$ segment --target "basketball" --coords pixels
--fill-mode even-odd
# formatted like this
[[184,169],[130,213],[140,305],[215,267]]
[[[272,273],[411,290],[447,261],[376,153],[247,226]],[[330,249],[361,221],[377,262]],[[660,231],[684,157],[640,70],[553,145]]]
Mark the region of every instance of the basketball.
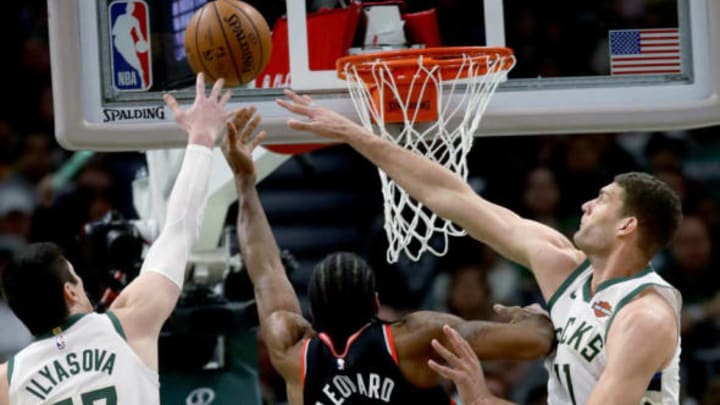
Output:
[[211,82],[223,78],[229,87],[242,85],[248,83],[261,73],[269,61],[272,48],[271,33],[268,25],[263,16],[253,7],[241,1],[235,0],[218,0],[209,2],[195,12],[187,26],[184,38],[184,45],[188,62],[194,73],[203,72]]

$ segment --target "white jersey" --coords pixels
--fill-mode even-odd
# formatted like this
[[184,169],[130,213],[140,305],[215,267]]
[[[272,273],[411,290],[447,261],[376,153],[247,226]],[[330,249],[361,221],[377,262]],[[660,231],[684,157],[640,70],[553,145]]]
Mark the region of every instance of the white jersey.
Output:
[[38,404],[61,405],[82,405],[100,403],[107,405],[150,405],[159,404],[159,383],[158,374],[143,363],[125,340],[123,330],[116,316],[111,313],[103,314],[92,313],[71,315],[64,324],[45,335],[40,336],[8,362],[9,399],[12,405]]
[[[607,363],[604,347],[608,331],[614,318],[621,309],[642,291],[652,288],[666,299],[675,312],[679,330],[680,314],[682,302],[680,293],[657,274],[650,267],[630,277],[607,280],[598,285],[595,294],[591,297],[592,268],[587,260],[565,280],[548,302],[548,306],[558,342],[556,352],[547,359],[546,364],[549,373],[548,390],[549,405],[578,405],[586,403],[592,390],[597,383]],[[680,338],[672,360],[666,368],[654,376],[641,402],[644,405],[677,405],[679,401],[679,372]]]

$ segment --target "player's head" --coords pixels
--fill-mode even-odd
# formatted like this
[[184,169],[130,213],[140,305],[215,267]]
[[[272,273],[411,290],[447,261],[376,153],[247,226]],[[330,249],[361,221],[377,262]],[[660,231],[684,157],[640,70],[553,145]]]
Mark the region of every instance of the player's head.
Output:
[[126,14],[131,14],[133,13],[135,8],[134,1],[130,1],[126,3]]
[[61,251],[54,243],[36,243],[30,245],[12,259],[3,272],[3,287],[9,306],[30,331],[34,335],[42,334],[61,324],[70,315],[71,311],[84,312],[92,311],[92,306],[85,292],[82,280],[78,277],[70,263],[66,260]]
[[575,235],[575,241],[579,248],[590,254],[595,253],[608,253],[619,243],[632,240],[648,259],[671,241],[682,219],[681,203],[676,193],[664,182],[646,173],[631,172],[617,175],[612,183],[602,188],[598,197],[585,203],[582,207],[583,213],[580,228]]
[[334,339],[343,339],[355,332],[375,316],[378,309],[377,305],[374,274],[366,262],[356,254],[344,252],[340,252],[329,255],[316,265],[310,280],[309,291],[310,307],[313,319],[313,326],[319,332],[325,332]]

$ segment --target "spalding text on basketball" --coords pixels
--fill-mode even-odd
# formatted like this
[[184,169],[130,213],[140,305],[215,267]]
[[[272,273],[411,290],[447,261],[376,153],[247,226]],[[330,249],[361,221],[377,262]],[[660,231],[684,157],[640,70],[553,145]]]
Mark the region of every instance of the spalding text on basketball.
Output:
[[111,122],[133,120],[165,120],[165,113],[164,106],[156,106],[154,107],[150,107],[126,109],[107,108],[103,109],[103,122]]
[[240,46],[242,53],[243,72],[249,72],[253,70],[253,60],[249,42],[247,36],[238,16],[235,13],[223,19],[230,25],[230,26]]

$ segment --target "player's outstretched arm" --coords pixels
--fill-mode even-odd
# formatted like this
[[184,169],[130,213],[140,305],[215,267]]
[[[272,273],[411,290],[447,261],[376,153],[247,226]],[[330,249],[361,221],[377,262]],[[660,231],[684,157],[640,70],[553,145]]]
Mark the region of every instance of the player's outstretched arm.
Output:
[[[244,264],[254,287],[259,316],[261,322],[277,311],[301,313],[298,299],[287,277],[281,261],[279,250],[259,199],[256,187],[256,169],[252,159],[252,152],[265,136],[265,132],[261,131],[255,138],[251,140],[254,131],[260,123],[260,116],[238,115],[233,124],[228,126],[228,134],[222,146],[223,152],[233,173],[238,197],[238,208],[237,229],[239,245]],[[254,109],[249,112],[254,115]]]
[[431,346],[432,341],[437,340],[446,346],[450,345],[442,328],[447,325],[455,329],[468,343],[473,353],[482,359],[532,360],[545,356],[552,350],[554,341],[554,332],[549,316],[536,305],[523,308],[496,306],[495,310],[510,322],[505,323],[481,321],[466,321],[454,315],[440,312],[422,311],[407,315],[402,321],[391,324],[398,353],[400,367],[403,373],[410,381],[419,386],[435,386],[438,382],[438,375],[426,366],[429,359],[438,359]]
[[153,368],[157,368],[157,340],[161,327],[173,311],[183,285],[187,260],[191,249],[198,236],[204,208],[206,203],[209,179],[212,165],[212,148],[235,112],[225,112],[224,107],[230,96],[229,91],[221,95],[223,80],[217,80],[209,96],[206,95],[204,77],[199,73],[196,84],[196,98],[190,109],[182,110],[172,96],[166,95],[165,100],[174,113],[178,124],[188,135],[188,144],[182,165],[169,199],[164,226],[158,238],[151,247],[145,259],[139,276],[124,289],[110,308],[119,318],[129,343],[144,362]]
[[471,346],[459,333],[446,324],[443,329],[446,342],[444,346],[437,340],[433,340],[432,347],[446,364],[441,364],[432,359],[428,361],[428,367],[443,377],[452,381],[456,386],[459,395],[463,403],[467,405],[512,405],[513,403],[494,397],[489,390],[485,381],[481,365]]
[[464,180],[446,168],[428,159],[374,135],[363,127],[328,109],[312,105],[311,97],[298,95],[290,91],[285,91],[290,101],[278,100],[279,105],[296,114],[307,117],[309,121],[289,120],[289,126],[293,129],[312,132],[320,136],[347,143],[381,169],[413,197],[437,214],[461,226],[474,238],[487,244],[502,255],[534,271],[544,295],[547,300],[566,278],[584,259],[584,255],[576,249],[568,239],[551,228],[523,218],[503,207],[491,203],[477,195]]
[[238,199],[237,235],[241,253],[245,267],[253,284],[262,336],[270,352],[271,360],[280,373],[286,378],[299,378],[298,356],[290,356],[289,353],[311,329],[310,325],[302,316],[298,299],[283,267],[278,248],[260,201],[256,187],[256,170],[251,153],[266,135],[264,131],[251,138],[261,119],[258,114],[253,117],[255,110],[251,109],[247,114],[238,114],[234,122],[228,125],[228,134],[224,141],[222,149],[229,166],[233,170]]
[[647,292],[624,307],[617,315],[608,332],[605,348],[607,355],[607,364],[597,384],[593,389],[586,404],[591,405],[609,404],[626,405],[635,405],[640,403],[655,373],[661,370],[672,360],[679,337],[679,329],[675,314],[665,300],[655,293]]

